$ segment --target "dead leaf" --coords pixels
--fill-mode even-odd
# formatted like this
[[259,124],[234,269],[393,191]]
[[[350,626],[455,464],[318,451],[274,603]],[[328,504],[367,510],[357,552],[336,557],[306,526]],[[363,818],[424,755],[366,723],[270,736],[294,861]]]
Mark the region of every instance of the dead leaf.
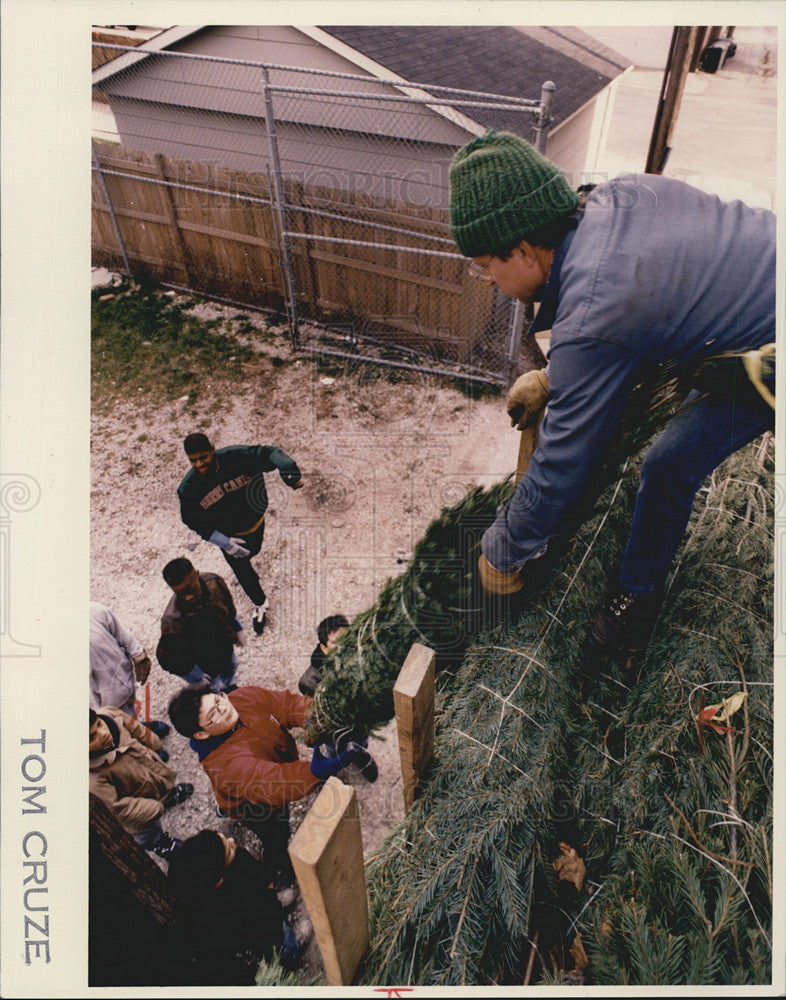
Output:
[[721,705],[714,707],[722,710],[712,717],[713,721],[727,721],[743,704],[746,698],[746,692],[740,691],[722,701]]
[[577,933],[574,938],[574,942],[570,950],[570,952],[574,960],[575,970],[584,970],[589,964],[583,945],[581,934]]
[[747,696],[745,691],[740,691],[719,703],[700,709],[698,716],[699,735],[704,725],[708,726],[717,732],[723,734],[737,732],[731,727],[718,724],[727,720],[742,706]]
[[566,880],[572,882],[578,891],[582,891],[586,870],[583,860],[579,857],[575,849],[565,842],[560,842],[559,847],[562,855],[553,863],[553,867],[558,873],[559,880]]

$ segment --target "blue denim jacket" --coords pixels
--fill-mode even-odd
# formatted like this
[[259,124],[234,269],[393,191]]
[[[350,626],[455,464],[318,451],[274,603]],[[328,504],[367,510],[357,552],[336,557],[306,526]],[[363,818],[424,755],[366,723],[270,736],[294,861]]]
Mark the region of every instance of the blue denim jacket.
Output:
[[555,253],[538,315],[529,332],[552,327],[548,370],[551,398],[541,429],[539,445],[514,494],[484,536],[481,549],[493,568],[512,573],[545,552],[549,539],[556,535],[571,506],[589,481],[612,434],[628,394],[649,370],[667,358],[687,363],[718,352],[758,347],[775,339],[775,218],[772,212],[718,199],[682,182],[654,175],[625,175],[596,187],[590,194],[578,228],[570,232]]

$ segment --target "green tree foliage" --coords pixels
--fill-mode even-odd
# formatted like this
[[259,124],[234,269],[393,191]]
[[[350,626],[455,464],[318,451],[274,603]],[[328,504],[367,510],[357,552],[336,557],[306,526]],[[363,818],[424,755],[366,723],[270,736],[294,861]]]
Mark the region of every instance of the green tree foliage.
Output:
[[[772,456],[750,448],[726,463],[702,492],[652,641],[637,674],[620,662],[595,662],[584,649],[585,628],[624,546],[636,483],[627,477],[607,490],[594,516],[585,522],[516,621],[480,634],[448,683],[437,731],[435,760],[421,798],[371,863],[372,943],[364,980],[448,985],[520,982],[536,932],[540,976],[554,978],[549,950],[559,971],[576,931],[582,931],[591,965],[588,974],[595,983],[760,983],[768,981],[771,892],[772,580]],[[729,734],[696,725],[701,705],[718,703],[738,690],[747,690],[746,702],[729,724],[741,731]],[[587,883],[581,891],[557,881],[552,866],[562,839],[568,839],[587,860]]]
[[[406,653],[415,641],[435,649],[438,669],[459,664],[470,640],[482,630],[519,611],[538,598],[541,576],[558,564],[563,551],[554,543],[526,592],[515,599],[488,600],[481,591],[476,572],[482,534],[494,519],[498,506],[512,495],[513,485],[507,481],[488,490],[476,489],[440,514],[417,545],[404,574],[387,582],[374,606],[357,617],[325,663],[324,676],[315,696],[313,723],[307,732],[311,743],[356,727],[370,730],[385,724],[393,715],[392,689]],[[620,422],[620,428],[586,496],[577,500],[572,523],[563,535],[569,545],[576,526],[594,516],[602,489],[622,477],[632,480],[633,465],[629,460],[669,418],[684,394],[674,369],[664,366],[650,381],[634,390]]]

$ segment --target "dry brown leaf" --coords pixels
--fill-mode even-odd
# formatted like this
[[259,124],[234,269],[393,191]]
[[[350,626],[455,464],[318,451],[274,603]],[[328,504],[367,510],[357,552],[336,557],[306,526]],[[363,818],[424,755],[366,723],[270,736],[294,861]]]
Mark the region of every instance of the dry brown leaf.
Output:
[[583,860],[579,857],[575,849],[565,842],[559,842],[561,856],[553,864],[554,869],[558,872],[559,879],[572,882],[578,891],[582,891],[586,870]]
[[584,970],[588,965],[588,959],[586,955],[580,933],[576,933],[570,952],[574,960],[575,970]]

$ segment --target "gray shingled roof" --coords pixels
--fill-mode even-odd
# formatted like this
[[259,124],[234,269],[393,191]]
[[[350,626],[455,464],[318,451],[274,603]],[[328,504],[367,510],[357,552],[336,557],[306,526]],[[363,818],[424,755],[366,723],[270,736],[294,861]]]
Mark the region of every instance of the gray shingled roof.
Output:
[[[568,27],[448,26],[319,26],[326,32],[399,75],[414,82],[467,89],[539,100],[542,83],[550,79],[556,84],[552,129],[568,118],[632,64],[625,58],[578,29]],[[484,126],[520,129],[521,115],[487,110],[467,110],[467,114]]]

